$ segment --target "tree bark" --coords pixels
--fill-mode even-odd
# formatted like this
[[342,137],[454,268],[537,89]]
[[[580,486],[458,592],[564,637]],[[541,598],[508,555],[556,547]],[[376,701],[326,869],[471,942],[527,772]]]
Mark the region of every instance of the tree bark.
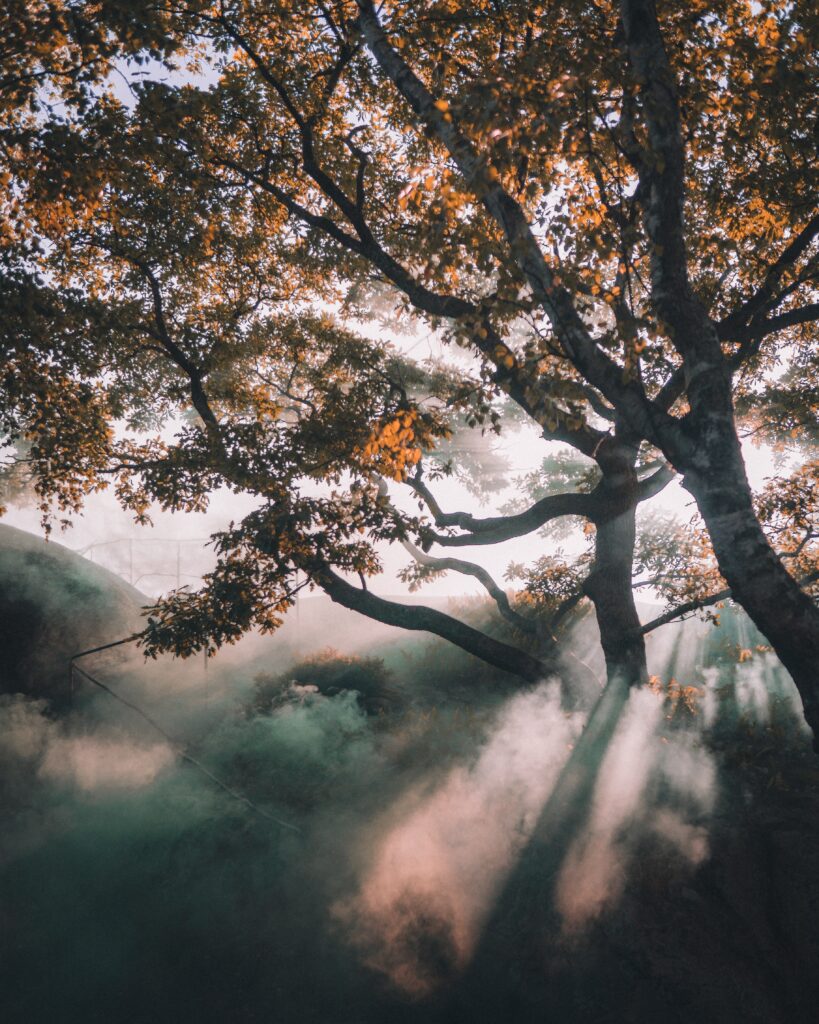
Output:
[[635,467],[637,449],[629,444],[612,439],[597,458],[603,472],[603,479],[596,491],[600,510],[596,516],[595,560],[584,589],[594,605],[609,682],[618,679],[630,686],[641,685],[647,681],[645,645],[634,597],[632,576],[636,528],[636,510],[639,485]]
[[691,286],[687,261],[685,224],[683,214],[685,190],[685,145],[676,79],[667,54],[653,0],[622,0],[621,9],[630,62],[639,85],[650,150],[656,157],[646,166],[641,152],[636,165],[644,188],[644,227],[654,246],[651,258],[651,300],[660,318],[673,328],[671,338],[684,360],[685,388],[690,408],[681,432],[676,426],[652,438],[684,474],[684,484],[696,500],[711,537],[720,570],[736,599],[774,648],[796,684],[803,703],[805,717],[814,734],[814,746],[819,752],[819,612],[770,546],[755,513],[735,425],[730,367],[720,345],[720,337],[745,341],[757,314],[765,308],[785,270],[803,253],[819,231],[819,221],[814,217],[771,266],[762,287],[718,326],[710,318]]
[[803,704],[804,716],[814,734],[813,747],[819,753],[819,610],[794,577],[790,575],[766,537],[753,508],[751,491],[737,441],[733,453],[728,445],[711,457],[709,472],[690,471],[684,475],[684,485],[696,500],[712,541],[720,571],[731,589],[731,598],[742,607],[773,648],[795,683]]

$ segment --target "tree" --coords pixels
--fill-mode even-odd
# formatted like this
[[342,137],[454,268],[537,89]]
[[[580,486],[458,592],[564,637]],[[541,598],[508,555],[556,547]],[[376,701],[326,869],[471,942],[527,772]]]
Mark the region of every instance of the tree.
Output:
[[[65,33],[53,45],[27,25],[6,88],[4,154],[9,191],[4,211],[7,371],[3,413],[8,436],[28,435],[41,493],[70,507],[114,472],[121,500],[142,516],[150,498],[175,508],[198,507],[221,481],[261,496],[260,509],[219,540],[220,562],[201,595],[174,595],[158,608],[147,633],[149,647],[219,644],[254,624],[271,629],[293,598],[297,571],[343,604],[393,624],[431,630],[529,680],[543,676],[559,655],[554,630],[585,595],[595,604],[610,678],[628,685],[645,679],[645,652],[632,589],[636,506],[678,473],[697,502],[723,581],[704,592],[714,575],[707,553],[682,611],[731,595],[764,633],[797,683],[808,721],[819,736],[819,611],[801,582],[816,569],[814,473],[807,467],[790,486],[800,495],[798,516],[774,491],[758,515],[743,463],[737,423],[783,437],[816,402],[817,238],[815,163],[817,17],[810,4],[729,0],[657,10],[650,1],[537,3],[278,3],[238,2],[137,9],[125,27],[114,6],[72,5]],[[544,495],[521,513],[487,519],[439,508],[425,463],[462,416],[475,425],[501,425],[500,396],[596,467],[594,487]],[[524,535],[563,515],[582,517],[593,527],[595,550],[588,576],[534,621],[476,566],[429,560],[431,544],[454,547]],[[428,570],[453,569],[479,577],[526,644],[511,646],[430,609],[384,603],[366,589],[365,578],[378,569],[376,541],[403,542]],[[420,374],[353,325],[388,301],[397,320],[422,319],[477,359],[470,379]],[[170,443],[116,439],[113,421],[144,429],[187,406],[199,417]],[[114,94],[114,77],[147,53],[154,61],[126,105]],[[431,518],[400,510],[381,484],[386,476],[410,487]],[[554,566],[542,564],[527,593],[534,602]],[[83,27],[94,10],[105,30],[87,40]],[[305,479],[333,485],[318,498],[302,485]]]

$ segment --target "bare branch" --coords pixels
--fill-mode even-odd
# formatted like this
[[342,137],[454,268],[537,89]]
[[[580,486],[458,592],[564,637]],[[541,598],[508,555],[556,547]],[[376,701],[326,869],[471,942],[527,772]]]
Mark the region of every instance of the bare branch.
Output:
[[[730,335],[724,335],[731,340],[746,342],[758,341],[775,332],[803,324],[819,321],[819,303],[812,303],[799,308],[789,310],[779,315],[765,319],[753,320],[749,325],[732,330]],[[743,355],[748,354],[743,348]],[[722,328],[719,335],[723,336]]]
[[410,605],[384,599],[350,584],[325,564],[315,568],[311,573],[316,582],[334,602],[385,624],[405,629],[430,632],[439,636],[493,666],[533,684],[542,681],[556,670],[552,661],[543,661],[519,649],[490,637],[444,613],[426,606]]
[[[640,633],[644,635],[664,625],[701,609],[712,606],[728,599],[733,595],[730,587],[716,593],[703,598],[691,600],[673,608],[640,627]],[[799,579],[798,584],[804,586],[819,579],[819,569]]]
[[407,484],[425,501],[438,527],[458,527],[468,533],[454,536],[434,534],[433,540],[445,547],[495,544],[533,532],[550,520],[567,515],[575,515],[592,519],[595,509],[593,495],[576,492],[546,496],[524,512],[509,516],[477,518],[466,512],[443,512],[426,484],[418,476],[406,479]]
[[[524,511],[515,515],[478,518],[467,512],[444,512],[419,474],[407,479],[406,483],[426,503],[438,528],[457,527],[467,532],[456,536],[433,534],[432,539],[443,546],[450,547],[495,544],[533,532],[552,520],[564,516],[579,516],[593,521],[612,514],[612,494],[610,488],[596,489],[590,493],[570,492],[545,496]],[[633,499],[640,503],[659,493],[675,476],[674,470],[664,464],[654,473],[640,482]]]
[[675,472],[670,466],[663,464],[657,471],[639,482],[637,500],[641,502],[646,500],[661,492],[676,476]]
[[451,557],[438,557],[430,556],[408,540],[401,540],[402,545],[419,564],[437,571],[455,571],[472,577],[478,580],[494,600],[501,615],[514,627],[531,635],[536,632],[536,626],[534,622],[522,616],[513,609],[506,594],[483,567],[475,563]]

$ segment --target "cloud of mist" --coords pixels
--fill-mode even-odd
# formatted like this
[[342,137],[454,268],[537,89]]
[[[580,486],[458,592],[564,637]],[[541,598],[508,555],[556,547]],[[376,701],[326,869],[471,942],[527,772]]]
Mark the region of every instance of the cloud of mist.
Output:
[[20,696],[2,696],[0,700],[0,746],[7,769],[14,764],[34,769],[37,777],[45,782],[75,787],[87,793],[102,789],[136,788],[149,785],[159,773],[173,762],[175,755],[169,744],[161,742],[147,743],[135,739],[122,727],[98,727],[93,731],[85,729],[72,735],[63,724],[44,715],[45,708],[43,701],[28,701]]
[[[566,935],[574,935],[619,899],[624,889],[638,842],[650,830],[674,846],[678,853],[696,867],[707,854],[707,829],[700,823],[712,810],[716,796],[716,772],[712,757],[700,746],[697,735],[689,733],[669,733],[664,727],[663,700],[649,688],[633,692],[600,769],[588,822],[571,847],[558,877],[556,901]],[[687,820],[693,814],[697,823]]]
[[369,965],[386,974],[399,987],[418,996],[466,965],[483,923],[515,857],[531,833],[540,809],[568,755],[581,723],[579,717],[561,710],[558,684],[553,683],[513,698],[498,716],[490,735],[468,764],[455,767],[431,791],[422,784],[389,812],[385,833],[378,837],[379,825],[375,825],[375,848],[357,893],[335,906],[335,915],[353,934]]
[[[142,718],[84,682],[70,708],[19,694],[0,699],[0,1003],[6,1019],[33,1024],[84,1022],[253,1024],[265,1018],[333,1024],[380,1024],[385,1020],[442,1024],[496,1020],[489,1009],[460,1017],[430,1016],[430,1001],[471,982],[469,964],[514,870],[530,871],[536,892],[543,879],[523,852],[584,724],[581,714],[563,712],[554,683],[505,698],[472,660],[434,641],[379,627],[318,601],[305,602],[276,638],[253,637],[213,661],[147,663],[130,649],[118,660],[90,657],[84,667],[151,714],[215,776],[252,804],[236,799],[179,758]],[[706,737],[733,712],[768,724],[792,698],[790,684],[768,655],[760,654],[730,669],[704,664],[702,651],[710,634],[693,631],[658,648],[668,669],[702,690],[697,715],[671,722],[669,705],[650,692],[633,693],[600,769],[589,812],[558,872],[556,898],[565,949],[608,913],[616,923],[653,846],[695,878],[714,843],[712,816],[722,781]],[[325,648],[328,644],[385,659],[398,710],[369,716],[354,692],[322,693],[306,677],[288,686],[295,661]],[[283,680],[281,697],[262,708],[253,700],[256,675]],[[509,912],[542,927],[543,904],[533,901]],[[76,596],[51,594],[70,617],[78,618]],[[47,586],[32,569],[31,594]],[[585,656],[589,628],[574,640]],[[289,822],[301,831],[278,828],[270,817]],[[579,960],[572,986],[587,968]]]

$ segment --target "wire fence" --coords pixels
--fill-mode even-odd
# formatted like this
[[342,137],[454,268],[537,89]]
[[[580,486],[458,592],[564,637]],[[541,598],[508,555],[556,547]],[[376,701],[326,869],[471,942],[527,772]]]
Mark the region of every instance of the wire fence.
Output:
[[204,574],[216,562],[212,550],[206,547],[210,537],[178,538],[146,538],[124,537],[94,542],[74,552],[119,576],[148,595],[155,596],[186,585],[196,588],[201,582]]
[[[81,548],[73,549],[75,553],[114,573],[149,597],[153,599],[186,585],[195,591],[202,583],[204,574],[216,564],[216,556],[209,544],[211,537],[170,538],[154,537],[124,537],[94,542]],[[297,572],[295,576],[295,622],[300,623],[300,606],[299,581],[304,578]]]

